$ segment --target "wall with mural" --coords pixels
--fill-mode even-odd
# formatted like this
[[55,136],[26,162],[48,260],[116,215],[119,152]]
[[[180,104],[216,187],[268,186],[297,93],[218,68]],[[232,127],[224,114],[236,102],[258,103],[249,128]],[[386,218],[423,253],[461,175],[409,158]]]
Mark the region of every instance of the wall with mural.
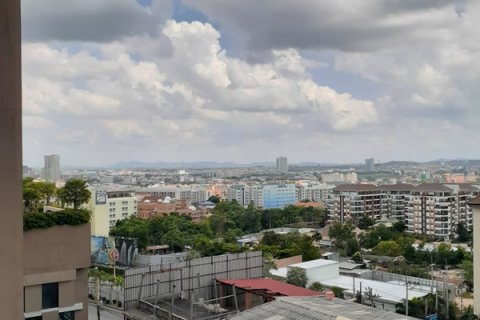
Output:
[[118,252],[118,259],[116,264],[122,266],[130,267],[135,265],[138,255],[138,251],[137,240],[133,238],[113,237],[95,236],[91,236],[91,259],[92,265],[111,265],[115,262],[112,259],[115,248]]

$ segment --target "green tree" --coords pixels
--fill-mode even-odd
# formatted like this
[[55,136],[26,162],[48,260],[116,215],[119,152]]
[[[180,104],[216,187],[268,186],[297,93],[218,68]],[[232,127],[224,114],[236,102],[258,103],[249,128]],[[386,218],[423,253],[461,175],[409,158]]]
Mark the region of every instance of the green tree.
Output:
[[51,197],[55,194],[56,190],[55,184],[51,182],[39,182],[35,184],[37,184],[37,188],[43,200],[45,205],[50,205]]
[[335,297],[343,299],[344,297],[344,289],[339,287],[334,286],[330,288],[333,292],[335,296]]
[[268,253],[264,253],[263,256],[263,276],[266,277],[271,277],[270,270],[275,269],[277,269],[275,262],[272,255]]
[[357,263],[363,263],[363,258],[360,252],[358,251],[356,252],[352,255],[351,260],[352,260]]
[[320,292],[324,290],[321,284],[319,283],[321,282],[313,282],[309,287],[310,290],[318,291]]
[[209,197],[208,200],[209,201],[216,204],[217,203],[219,203],[221,199],[218,197],[214,195],[213,195]]
[[314,260],[320,258],[321,255],[319,249],[314,245],[313,240],[312,238],[306,235],[302,235],[297,241],[293,243],[293,247],[295,248],[295,252],[296,254],[300,254],[302,255],[302,259],[303,261],[307,261]]
[[362,229],[363,230],[367,229],[371,226],[375,224],[375,221],[370,217],[366,215],[365,215],[361,217],[358,222],[358,228]]
[[345,241],[349,239],[353,239],[355,238],[355,234],[354,233],[355,227],[352,223],[348,222],[343,224],[339,222],[334,222],[334,223],[330,225],[329,232],[329,236],[331,239],[335,239],[337,241]]
[[473,279],[474,275],[473,270],[473,264],[472,260],[468,259],[464,259],[460,265],[460,267],[464,272],[464,279],[467,283],[472,284],[473,284]]
[[74,209],[78,209],[83,204],[89,201],[91,196],[91,192],[87,188],[87,182],[83,180],[79,179],[72,179],[67,181],[65,185],[61,190],[59,194],[61,201],[65,204],[72,204]]
[[403,233],[405,231],[406,227],[405,222],[403,221],[398,221],[393,224],[393,230],[398,233]]
[[293,267],[288,270],[286,282],[293,285],[301,287],[305,287],[308,282],[308,278],[307,277],[306,272],[304,269],[297,267]]
[[346,241],[346,245],[345,252],[346,256],[351,256],[360,251],[361,249],[361,248],[357,240],[355,239],[350,239]]
[[403,255],[403,253],[402,249],[398,243],[392,240],[388,240],[390,241],[382,241],[377,244],[373,249],[373,253],[376,255],[385,256],[395,257]]
[[26,182],[24,181],[22,193],[23,199],[24,208],[25,212],[30,213],[38,210],[39,201],[41,200],[41,195],[39,191],[33,182]]
[[456,240],[459,242],[468,242],[472,240],[472,232],[469,231],[463,222],[460,222],[457,226],[457,235],[458,235]]

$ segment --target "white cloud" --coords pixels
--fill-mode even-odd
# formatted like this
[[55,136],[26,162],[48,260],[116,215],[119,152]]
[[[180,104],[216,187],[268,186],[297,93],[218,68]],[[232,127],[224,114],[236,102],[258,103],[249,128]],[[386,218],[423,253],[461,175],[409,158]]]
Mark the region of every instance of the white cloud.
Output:
[[[114,162],[125,159],[152,160],[229,160],[241,162],[271,158],[279,154],[292,154],[299,160],[324,161],[352,161],[382,153],[382,157],[419,158],[425,148],[424,158],[450,157],[449,150],[461,151],[465,144],[463,139],[480,120],[477,104],[480,67],[473,63],[480,58],[480,35],[474,31],[480,20],[480,4],[468,2],[461,11],[444,1],[376,1],[330,2],[303,0],[294,6],[282,0],[256,3],[245,1],[223,1],[185,2],[204,11],[215,24],[200,22],[180,22],[172,19],[169,0],[163,13],[157,0],[151,8],[121,0],[117,11],[109,12],[114,3],[106,0],[90,5],[74,2],[79,16],[84,18],[96,12],[92,25],[81,31],[77,30],[80,17],[71,17],[73,10],[62,5],[44,17],[32,11],[38,4],[29,1],[25,6],[28,28],[40,25],[39,34],[29,33],[23,46],[24,114],[27,159],[40,158],[43,143],[47,152],[71,152],[73,161],[92,164]],[[351,77],[379,86],[378,94],[361,94],[378,98],[362,98],[341,88]],[[62,13],[74,20],[64,30],[52,31],[49,26],[63,26],[45,20],[57,18]],[[93,35],[93,28],[101,17],[108,28]],[[321,56],[326,53],[333,58],[326,64]],[[222,46],[222,36],[235,44]],[[68,151],[73,145],[84,152]],[[118,18],[120,22],[108,22],[111,16]],[[345,160],[344,150],[352,151]],[[118,30],[108,29],[119,25]]]

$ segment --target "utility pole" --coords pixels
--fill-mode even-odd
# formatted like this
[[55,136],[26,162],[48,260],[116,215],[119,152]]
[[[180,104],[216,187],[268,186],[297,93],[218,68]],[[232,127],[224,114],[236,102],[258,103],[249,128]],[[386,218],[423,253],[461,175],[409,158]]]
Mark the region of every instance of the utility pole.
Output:
[[97,320],[100,320],[100,299],[100,279],[97,275],[97,306]]
[[436,289],[435,294],[435,312],[437,315],[438,317],[438,282],[439,281],[435,280]]
[[448,283],[448,268],[447,259],[445,262],[445,301],[446,315],[446,319],[449,320],[449,300]]
[[405,306],[405,315],[408,316],[408,277],[406,277],[406,291]]

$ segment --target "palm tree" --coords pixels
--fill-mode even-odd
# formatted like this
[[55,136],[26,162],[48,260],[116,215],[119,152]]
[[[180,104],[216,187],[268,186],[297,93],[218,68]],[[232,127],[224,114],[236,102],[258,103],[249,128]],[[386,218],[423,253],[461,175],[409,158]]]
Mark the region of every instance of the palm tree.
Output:
[[75,210],[79,209],[80,205],[89,201],[91,196],[91,192],[87,188],[87,182],[83,180],[79,179],[71,179],[66,183],[64,187],[59,190],[58,195],[63,204],[72,204]]

